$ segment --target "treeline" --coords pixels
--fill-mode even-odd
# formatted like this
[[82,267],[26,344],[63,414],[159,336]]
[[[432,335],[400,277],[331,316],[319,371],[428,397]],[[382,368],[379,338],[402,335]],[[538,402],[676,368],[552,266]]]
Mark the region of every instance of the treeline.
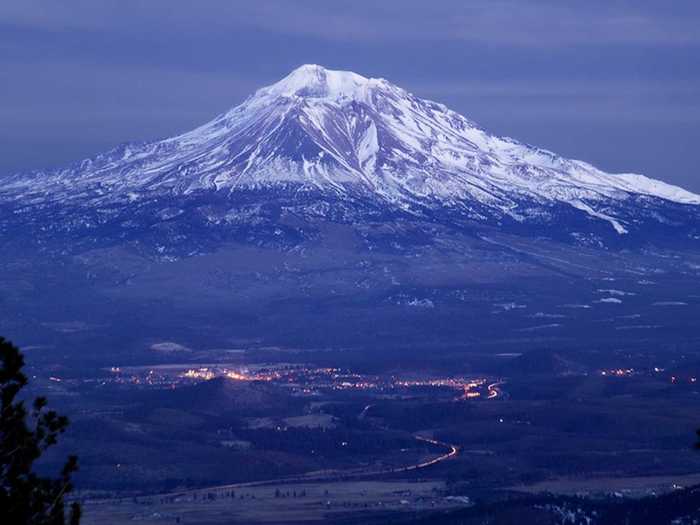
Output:
[[399,404],[395,403],[378,404],[372,408],[371,416],[380,418],[385,421],[387,425],[393,428],[400,428],[410,431],[415,431],[423,429],[456,425],[462,425],[476,415],[472,403],[444,403],[436,402],[434,403],[403,403]]
[[[700,522],[700,485],[659,496],[652,496],[639,499],[615,498],[596,499],[581,497],[549,495],[525,496],[515,496],[509,499],[486,503],[478,503],[469,508],[438,513],[430,512],[408,518],[385,519],[382,523],[394,525],[481,525],[485,523],[492,525],[511,525],[517,523],[527,523],[533,525],[552,525],[565,523],[569,525],[672,525]],[[364,524],[368,525],[373,522],[365,520]]]

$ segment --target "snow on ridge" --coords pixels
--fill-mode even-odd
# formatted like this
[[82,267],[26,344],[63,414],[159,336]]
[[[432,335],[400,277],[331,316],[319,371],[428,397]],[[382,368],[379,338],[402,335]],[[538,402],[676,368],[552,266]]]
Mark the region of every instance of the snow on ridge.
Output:
[[700,195],[695,194],[684,189],[678,186],[672,185],[665,182],[637,174],[617,174],[614,176],[630,186],[628,191],[661,197],[667,200],[687,204],[700,204]]

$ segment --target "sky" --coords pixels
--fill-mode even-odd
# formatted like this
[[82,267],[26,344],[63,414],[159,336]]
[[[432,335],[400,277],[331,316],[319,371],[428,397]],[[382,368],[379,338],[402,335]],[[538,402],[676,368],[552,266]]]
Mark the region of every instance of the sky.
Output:
[[592,163],[606,171],[642,173],[700,192],[700,172],[697,155],[700,144],[700,2],[693,0],[654,1],[484,0],[388,0],[382,1],[248,0],[1,0],[0,17],[0,175],[37,168],[58,167],[128,141],[157,139],[186,131],[237,105],[257,88],[276,82],[300,64],[311,63],[386,79],[419,96],[442,102],[490,131]]

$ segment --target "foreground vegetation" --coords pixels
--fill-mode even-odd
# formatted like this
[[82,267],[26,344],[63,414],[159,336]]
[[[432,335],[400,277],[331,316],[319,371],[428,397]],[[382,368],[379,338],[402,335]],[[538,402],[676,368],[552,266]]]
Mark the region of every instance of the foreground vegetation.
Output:
[[71,455],[63,466],[59,477],[55,479],[39,476],[34,469],[34,464],[48,448],[56,444],[58,437],[68,426],[68,419],[47,408],[47,399],[39,396],[32,401],[31,409],[27,409],[25,400],[20,397],[23,389],[29,381],[23,371],[24,359],[18,348],[0,337],[0,397],[1,401],[0,434],[0,513],[3,523],[22,525],[79,525],[81,514],[81,506],[75,502],[70,505],[70,511],[66,512],[64,499],[72,489],[71,476],[77,469],[77,458]]

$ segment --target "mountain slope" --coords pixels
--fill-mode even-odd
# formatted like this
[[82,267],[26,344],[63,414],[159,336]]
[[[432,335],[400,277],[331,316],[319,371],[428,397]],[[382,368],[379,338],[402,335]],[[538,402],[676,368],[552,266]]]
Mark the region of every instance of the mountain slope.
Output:
[[284,202],[283,209],[298,204],[312,215],[353,222],[362,221],[368,211],[426,218],[432,221],[512,226],[526,233],[528,225],[555,227],[575,241],[599,243],[608,235],[663,233],[697,241],[700,197],[675,186],[634,174],[607,174],[584,162],[567,159],[507,138],[495,137],[441,104],[423,100],[382,79],[368,79],[354,73],[328,70],[307,64],[273,85],[259,90],[239,106],[190,132],[157,142],[127,144],[60,170],[19,174],[6,179],[0,191],[0,204],[8,213],[1,219],[7,230],[17,214],[39,224],[50,215],[54,231],[89,231],[106,226],[130,232],[138,225],[168,221],[184,224],[183,233],[195,222],[203,227],[261,223],[267,220],[260,208],[273,201]]

